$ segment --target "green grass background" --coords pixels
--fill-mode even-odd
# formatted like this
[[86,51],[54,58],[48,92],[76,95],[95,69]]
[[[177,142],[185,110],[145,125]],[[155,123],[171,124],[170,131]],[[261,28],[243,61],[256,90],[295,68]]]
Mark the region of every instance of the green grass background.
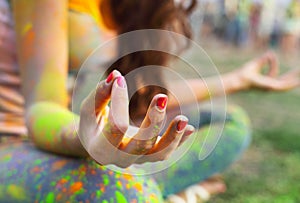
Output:
[[[227,188],[227,192],[216,197],[212,198],[210,202],[221,203],[227,202],[234,203],[263,203],[267,202],[284,203],[295,203],[300,202],[300,88],[291,91],[278,93],[254,90],[242,92],[227,96],[228,102],[240,105],[246,110],[250,117],[253,127],[253,136],[251,146],[246,152],[240,160],[223,173]],[[205,50],[221,73],[227,72],[240,66],[248,60],[260,55],[262,52],[258,51],[236,50],[238,49],[214,47],[213,46],[205,49]],[[300,68],[300,59],[293,60],[278,53],[282,73],[292,68]],[[201,62],[197,56],[197,51],[193,50],[191,60],[200,64]]]

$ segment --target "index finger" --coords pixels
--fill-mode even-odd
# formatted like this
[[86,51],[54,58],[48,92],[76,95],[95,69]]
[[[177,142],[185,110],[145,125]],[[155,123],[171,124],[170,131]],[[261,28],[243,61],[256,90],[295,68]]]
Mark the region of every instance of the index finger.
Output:
[[102,133],[106,139],[110,141],[110,143],[116,147],[118,147],[121,142],[128,127],[129,123],[129,112],[127,87],[125,79],[123,76],[118,76],[120,77],[117,77],[113,84],[112,88],[111,97],[111,105],[109,113],[108,120],[105,125],[103,129]]
[[[121,76],[120,72],[116,70],[113,70],[108,76],[105,81],[101,81],[97,87],[95,93],[95,111],[96,115],[104,109],[108,103],[109,102],[112,89],[112,86],[114,79],[120,76]],[[107,87],[108,85],[108,89]]]
[[264,67],[265,64],[268,64],[268,71],[266,75],[272,77],[276,77],[278,74],[279,70],[278,61],[276,55],[272,52],[270,51],[266,53],[261,57],[257,59],[259,62],[259,66],[258,64],[257,68],[260,72]]

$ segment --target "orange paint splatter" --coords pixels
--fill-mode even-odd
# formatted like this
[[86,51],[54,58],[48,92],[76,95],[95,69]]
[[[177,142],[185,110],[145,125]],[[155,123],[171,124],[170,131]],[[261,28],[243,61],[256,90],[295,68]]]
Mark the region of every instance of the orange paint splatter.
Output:
[[31,30],[28,30],[28,33],[27,31],[24,37],[23,43],[23,47],[27,48],[25,49],[27,50],[22,53],[24,53],[24,57],[28,60],[30,59],[33,53],[33,42],[35,38],[35,31],[34,33],[33,29],[29,29]]
[[101,183],[100,186],[100,191],[104,193],[105,192],[105,188],[104,184]]
[[142,191],[142,185],[140,183],[136,183],[132,186],[140,192]]
[[35,167],[31,169],[31,173],[38,173],[42,171],[42,169],[40,167],[36,166]]
[[91,174],[94,175],[96,175],[96,170],[91,170]]
[[130,185],[128,184],[126,184],[126,189],[129,189],[130,187]]
[[53,172],[60,169],[66,165],[67,163],[67,161],[65,160],[61,160],[54,162],[52,166],[51,171]]
[[58,201],[62,199],[62,194],[60,192],[56,197],[57,202]]
[[86,173],[87,170],[85,166],[81,166],[79,169],[79,172],[81,173],[83,173],[81,172]]
[[76,182],[72,184],[70,190],[71,194],[72,193],[79,191],[83,186],[83,183],[81,182]]
[[125,174],[123,175],[124,179],[125,179],[129,181],[133,179],[133,176],[128,174]]
[[57,182],[59,183],[57,184],[64,184],[68,182],[68,180],[63,178]]

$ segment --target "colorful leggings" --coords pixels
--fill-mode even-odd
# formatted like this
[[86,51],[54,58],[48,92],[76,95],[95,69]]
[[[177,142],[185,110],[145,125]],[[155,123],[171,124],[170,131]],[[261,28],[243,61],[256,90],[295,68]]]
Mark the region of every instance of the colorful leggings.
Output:
[[[23,141],[0,144],[0,202],[43,202],[47,203],[56,202],[91,202],[112,203],[159,202],[163,202],[163,199],[170,194],[178,192],[184,189],[188,186],[199,182],[218,172],[221,172],[236,160],[247,147],[250,140],[249,121],[244,111],[237,107],[231,107],[228,112],[230,118],[226,123],[222,136],[212,154],[202,161],[198,161],[199,149],[199,143],[194,143],[188,152],[177,162],[167,169],[153,175],[141,176],[124,175],[110,170],[103,166],[99,166],[90,160],[82,159],[77,159],[59,156],[36,149],[30,142]],[[199,136],[203,137],[209,128],[205,127],[198,131]]]

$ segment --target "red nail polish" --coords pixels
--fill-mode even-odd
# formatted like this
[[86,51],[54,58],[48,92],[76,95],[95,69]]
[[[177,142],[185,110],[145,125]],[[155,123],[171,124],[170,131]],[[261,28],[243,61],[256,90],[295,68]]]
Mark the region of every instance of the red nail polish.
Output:
[[188,122],[187,120],[180,120],[177,124],[176,129],[177,127],[177,131],[182,131],[186,126]]
[[117,78],[117,83],[119,87],[125,88],[126,86],[125,78],[122,76],[118,77]]
[[168,98],[166,97],[161,97],[157,99],[157,103],[156,104],[157,106],[160,110],[164,110],[167,104],[167,102]]
[[106,83],[110,83],[112,81],[113,77],[113,72],[111,72],[108,76],[106,80]]
[[186,136],[190,136],[194,131],[194,128],[190,129],[192,128],[186,128],[185,132]]

